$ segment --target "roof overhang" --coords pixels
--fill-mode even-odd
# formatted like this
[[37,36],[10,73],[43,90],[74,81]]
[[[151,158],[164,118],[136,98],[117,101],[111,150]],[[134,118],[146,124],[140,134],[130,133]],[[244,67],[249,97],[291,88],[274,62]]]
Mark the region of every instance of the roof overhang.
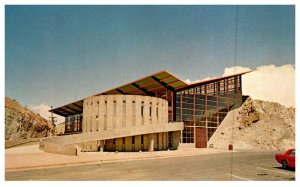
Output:
[[163,90],[169,90],[173,91],[177,88],[188,85],[188,84],[173,75],[167,71],[162,71],[142,78],[137,80],[118,87],[112,89],[95,95],[113,95],[117,94],[130,95],[141,95],[154,96],[156,91],[157,92]]
[[48,111],[63,116],[68,116],[82,113],[83,111],[83,100],[80,100],[75,102],[56,108]]
[[[92,96],[105,95],[115,95],[119,94],[126,95],[136,95],[155,96],[155,93],[158,92],[167,90],[174,91],[180,91],[186,89],[195,87],[201,85],[206,84],[224,79],[252,72],[250,71],[244,72],[222,77],[214,78],[197,82],[192,84],[188,84],[167,71],[165,70],[160,72],[150,75],[129,83],[123,85],[97,94]],[[48,111],[62,116],[66,116],[78,114],[83,112],[83,99],[51,110]]]
[[[123,85],[97,94],[92,96],[105,95],[115,95],[119,94],[126,95],[136,95],[155,96],[156,92],[164,91],[165,90],[169,90],[173,91],[177,88],[189,85],[172,74],[165,70],[160,72],[153,74]],[[51,110],[49,111],[62,116],[67,116],[77,114],[83,112],[83,99]]]

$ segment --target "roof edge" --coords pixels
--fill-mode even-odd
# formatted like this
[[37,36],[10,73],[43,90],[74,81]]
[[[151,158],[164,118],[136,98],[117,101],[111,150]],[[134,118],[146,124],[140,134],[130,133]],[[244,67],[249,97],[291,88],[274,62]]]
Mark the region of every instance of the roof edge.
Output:
[[188,84],[184,81],[180,79],[176,76],[173,75],[173,74],[166,70],[164,70],[154,73],[151,74],[143,77],[136,80],[131,81],[127,83],[120,85],[108,90],[92,95],[85,97],[82,99],[66,104],[59,107],[54,108],[48,111],[51,112],[52,112],[57,109],[60,108],[64,107],[77,102],[82,102],[83,100],[91,97],[100,95],[107,92],[112,91],[116,89],[127,85],[132,84],[136,82],[140,81],[148,77],[154,76],[161,73],[165,73],[164,72],[169,74],[177,79],[182,82],[186,84],[186,86],[190,85]]
[[249,70],[251,71],[247,71],[239,73],[229,75],[220,77],[213,78],[206,80],[204,80],[197,82],[189,84],[186,86],[178,87],[180,88],[175,89],[175,91],[179,91],[184,89],[193,87],[199,85],[205,84],[219,80],[225,79],[228,78],[235,76],[246,74],[257,70]]

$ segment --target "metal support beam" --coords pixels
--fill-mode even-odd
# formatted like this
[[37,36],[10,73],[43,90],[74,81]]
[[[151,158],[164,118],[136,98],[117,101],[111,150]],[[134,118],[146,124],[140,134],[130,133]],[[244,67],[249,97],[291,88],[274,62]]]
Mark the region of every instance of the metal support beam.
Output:
[[160,81],[161,80],[155,77],[156,76],[151,76],[151,78],[160,84],[167,89],[171,91],[175,90],[174,89],[173,87],[168,85],[167,83]]
[[77,110],[68,106],[65,106],[66,108],[77,113],[81,113],[82,111]]
[[176,93],[174,90],[172,93],[172,121],[176,121]]
[[119,89],[115,89],[115,90],[124,95],[125,93],[126,95],[126,93]]
[[142,88],[135,83],[132,83],[132,85],[141,91],[145,94],[149,96],[153,96],[154,94],[153,93],[148,91],[147,89],[143,88]]
[[66,112],[65,111],[61,111],[60,109],[58,110],[53,110],[53,112],[59,115],[66,116],[70,115]]
[[83,106],[81,106],[75,103],[73,103],[71,104],[81,109],[83,109]]
[[72,112],[70,113],[74,112],[74,111],[64,107],[60,108],[59,110],[67,114],[67,116],[70,115],[74,115],[69,113],[71,112],[70,111]]

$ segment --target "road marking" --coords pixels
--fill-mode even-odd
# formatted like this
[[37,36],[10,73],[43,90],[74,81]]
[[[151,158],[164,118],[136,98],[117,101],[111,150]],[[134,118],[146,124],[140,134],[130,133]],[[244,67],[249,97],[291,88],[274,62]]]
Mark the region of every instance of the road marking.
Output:
[[295,175],[296,174],[292,173],[280,171],[270,169],[259,167],[257,167],[257,168],[269,171],[280,173],[291,175]]
[[228,173],[228,175],[229,175],[233,177],[237,178],[248,181],[252,181],[252,180],[238,176],[234,175]]

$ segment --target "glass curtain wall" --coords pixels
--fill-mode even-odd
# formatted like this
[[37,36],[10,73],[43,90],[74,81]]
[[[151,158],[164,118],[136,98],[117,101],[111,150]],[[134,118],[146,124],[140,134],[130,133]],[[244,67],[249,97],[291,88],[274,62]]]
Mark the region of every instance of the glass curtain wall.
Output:
[[71,115],[66,117],[65,118],[65,133],[75,132],[79,132],[82,131],[82,113],[80,114]]
[[241,76],[237,76],[229,78],[223,79],[218,81],[200,85],[180,91],[176,92],[176,121],[184,122],[184,130],[182,131],[181,142],[184,143],[195,143],[195,127],[205,127],[207,130],[207,139],[208,141],[217,128],[221,123],[227,114],[231,109],[236,108],[240,106],[242,102],[241,87]]

